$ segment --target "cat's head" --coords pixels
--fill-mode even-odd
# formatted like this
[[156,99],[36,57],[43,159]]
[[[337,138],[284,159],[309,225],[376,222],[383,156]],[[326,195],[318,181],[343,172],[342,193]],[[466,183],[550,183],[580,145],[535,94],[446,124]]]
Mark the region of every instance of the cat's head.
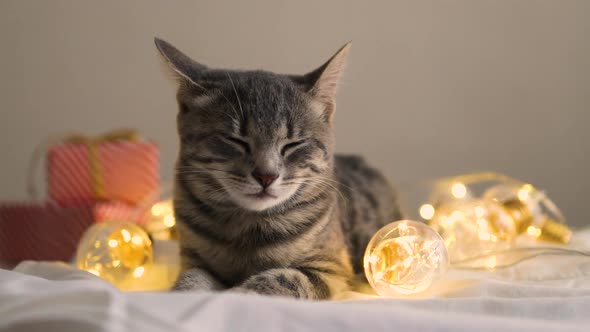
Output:
[[193,60],[165,41],[156,38],[156,46],[178,80],[179,86],[177,97],[179,108],[177,123],[181,143],[177,171],[178,180],[187,182],[195,193],[215,202],[232,204],[251,211],[262,211],[270,208],[303,202],[312,198],[333,185],[329,176],[332,172],[334,141],[332,118],[335,110],[336,87],[341,75],[350,44],[344,46],[324,64],[315,70],[304,75],[284,75],[263,71],[240,71],[211,69]]

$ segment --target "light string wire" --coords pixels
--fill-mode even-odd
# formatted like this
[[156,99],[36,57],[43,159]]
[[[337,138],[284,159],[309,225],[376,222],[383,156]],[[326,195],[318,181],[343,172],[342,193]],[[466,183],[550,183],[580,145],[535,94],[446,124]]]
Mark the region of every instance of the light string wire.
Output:
[[[491,270],[507,268],[515,266],[520,263],[540,256],[558,255],[561,256],[575,256],[590,257],[590,252],[581,250],[553,247],[518,247],[514,248],[490,251],[483,254],[470,257],[465,259],[453,261],[450,264],[452,268],[466,270]],[[514,254],[516,253],[529,253],[523,257],[520,257],[509,263],[495,265],[492,267],[475,265],[470,267],[469,263],[478,262],[476,261],[503,255],[510,254]]]

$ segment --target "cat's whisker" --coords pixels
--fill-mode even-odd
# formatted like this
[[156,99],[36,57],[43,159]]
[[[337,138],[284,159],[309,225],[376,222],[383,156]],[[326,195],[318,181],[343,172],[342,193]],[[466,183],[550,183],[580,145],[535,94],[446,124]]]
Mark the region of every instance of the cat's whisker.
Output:
[[339,194],[340,197],[342,198],[343,202],[347,202],[347,199],[343,193],[334,185],[329,182],[328,182],[321,178],[319,178],[319,182],[329,187]]
[[243,109],[241,103],[241,101],[239,97],[235,86],[232,78],[231,77],[230,73],[228,71],[227,75],[230,80],[230,82],[232,86],[234,92],[237,100],[238,102],[242,117],[242,120],[244,120],[244,116]]
[[175,168],[177,169],[181,169],[188,170],[186,169],[193,170],[202,170],[215,171],[227,173],[231,173],[229,171],[216,168],[208,167],[200,167],[186,166],[183,166]]

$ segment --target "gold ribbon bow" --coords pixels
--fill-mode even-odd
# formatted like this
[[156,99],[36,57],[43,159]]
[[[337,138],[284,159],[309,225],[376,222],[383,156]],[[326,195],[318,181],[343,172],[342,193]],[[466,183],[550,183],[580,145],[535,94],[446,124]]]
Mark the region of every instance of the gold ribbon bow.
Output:
[[100,166],[98,146],[103,143],[107,142],[122,141],[129,141],[134,142],[138,141],[139,137],[138,133],[132,129],[117,129],[95,137],[79,134],[74,134],[69,136],[64,139],[64,143],[75,144],[82,144],[86,145],[88,149],[91,184],[95,194],[95,197],[99,199],[105,199],[104,183]]
[[89,164],[91,181],[91,185],[94,191],[95,196],[99,199],[105,199],[104,183],[100,166],[98,146],[103,143],[107,142],[124,141],[136,142],[140,139],[137,131],[133,129],[118,129],[110,131],[98,136],[91,136],[80,134],[71,134],[47,140],[44,144],[40,145],[34,153],[29,166],[28,189],[30,196],[35,199],[37,198],[34,179],[35,169],[40,159],[41,153],[45,151],[47,146],[58,143],[75,144],[83,144],[88,147],[89,157]]

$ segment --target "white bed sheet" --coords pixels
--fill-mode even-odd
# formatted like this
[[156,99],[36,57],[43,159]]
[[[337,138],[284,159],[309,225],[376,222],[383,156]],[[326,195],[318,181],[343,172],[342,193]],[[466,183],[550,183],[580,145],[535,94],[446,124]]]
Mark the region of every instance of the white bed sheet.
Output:
[[[343,331],[590,331],[590,257],[543,256],[523,263],[511,268],[494,272],[472,272],[451,270],[447,279],[426,293],[412,298],[384,299],[371,295],[355,292],[343,293],[337,301],[316,302],[227,293],[122,292],[101,279],[63,264],[44,262],[24,262],[11,271],[0,269],[0,331],[186,331]],[[579,249],[590,250],[590,230],[577,233],[575,240]]]

